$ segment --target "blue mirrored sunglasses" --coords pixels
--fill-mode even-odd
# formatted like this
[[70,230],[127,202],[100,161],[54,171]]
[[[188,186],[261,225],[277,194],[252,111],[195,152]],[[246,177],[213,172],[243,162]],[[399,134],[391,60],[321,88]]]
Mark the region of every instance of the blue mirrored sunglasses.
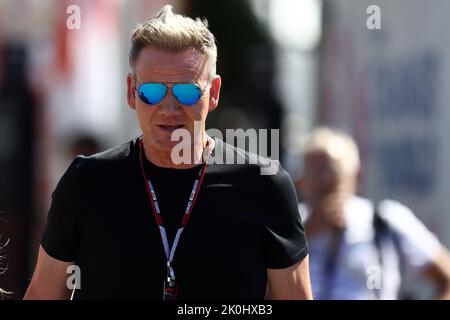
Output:
[[[196,104],[200,99],[205,89],[200,88],[198,85],[191,83],[176,83],[170,86],[173,95],[180,104],[187,106],[192,106]],[[150,82],[141,84],[137,90],[139,96],[142,101],[147,104],[151,105],[155,105],[160,103],[164,99],[167,94],[169,90],[169,86],[164,83],[159,83]]]

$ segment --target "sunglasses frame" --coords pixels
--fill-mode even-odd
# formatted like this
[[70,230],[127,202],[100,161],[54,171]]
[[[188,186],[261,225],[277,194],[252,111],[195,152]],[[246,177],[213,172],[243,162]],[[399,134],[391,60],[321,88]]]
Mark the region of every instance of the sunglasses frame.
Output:
[[[202,89],[197,83],[189,82],[144,82],[139,85],[139,88],[137,85],[137,81],[138,80],[134,79],[135,90],[138,94],[139,99],[144,103],[148,105],[153,106],[160,104],[166,97],[169,93],[170,92],[174,98],[175,98],[178,103],[184,106],[189,107],[195,106],[200,100],[207,88],[211,83],[208,80],[208,82]],[[196,87],[200,90],[201,94],[198,101],[195,103],[191,105],[187,105],[180,102],[177,97],[173,94],[172,87],[178,84],[188,84],[196,86]],[[138,92],[141,87],[146,84],[161,84],[165,86],[167,90],[161,101],[157,103],[153,104],[148,103],[142,100],[142,99]]]

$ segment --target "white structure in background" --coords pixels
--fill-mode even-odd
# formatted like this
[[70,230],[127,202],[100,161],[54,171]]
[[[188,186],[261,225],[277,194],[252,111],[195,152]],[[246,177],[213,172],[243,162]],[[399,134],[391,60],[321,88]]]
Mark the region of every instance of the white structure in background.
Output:
[[78,1],[77,5],[80,7],[82,25],[80,30],[75,29],[68,32],[69,48],[73,63],[73,68],[68,81],[60,84],[55,93],[53,101],[54,122],[56,135],[65,137],[82,130],[105,138],[116,134],[119,123],[119,109],[122,105],[120,90],[121,90],[120,71],[120,19],[120,0],[106,2]]
[[315,112],[317,105],[317,90],[318,80],[317,76],[318,60],[318,47],[322,34],[322,0],[264,0],[253,0],[252,4],[255,12],[259,19],[267,25],[276,44],[277,74],[277,85],[279,95],[285,108],[284,129],[286,130],[285,139],[282,143],[288,152],[285,165],[289,171],[294,172],[298,164],[298,152],[300,151],[302,135],[313,126],[316,117]]

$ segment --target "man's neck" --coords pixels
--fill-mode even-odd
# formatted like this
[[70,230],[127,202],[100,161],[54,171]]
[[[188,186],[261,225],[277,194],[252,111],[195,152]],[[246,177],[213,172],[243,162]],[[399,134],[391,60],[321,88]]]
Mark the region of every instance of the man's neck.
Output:
[[[179,169],[187,169],[192,168],[199,165],[203,163],[203,157],[207,155],[207,152],[211,153],[215,146],[215,140],[209,136],[205,133],[202,139],[197,139],[200,141],[195,141],[191,146],[191,153],[188,161],[180,163],[174,163],[172,156],[172,150],[161,150],[154,148],[143,139],[143,146],[146,159],[156,166],[164,168]],[[208,147],[208,149],[204,148]]]
[[324,212],[322,208],[318,208],[313,206],[309,208],[309,217],[305,223],[305,230],[309,236],[312,236],[319,233],[326,232],[337,229],[342,229],[346,227],[347,223],[344,206],[340,206],[333,208],[334,212]]

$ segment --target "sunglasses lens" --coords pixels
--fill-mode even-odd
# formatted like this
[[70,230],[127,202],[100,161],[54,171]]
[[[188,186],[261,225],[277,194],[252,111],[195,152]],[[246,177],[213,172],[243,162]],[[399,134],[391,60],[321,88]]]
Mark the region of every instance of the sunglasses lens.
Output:
[[145,83],[140,86],[138,90],[138,94],[141,99],[144,103],[151,104],[151,105],[160,103],[164,98],[167,92],[167,88],[164,84],[158,83]]
[[172,87],[173,96],[174,95],[180,103],[187,106],[191,106],[195,104],[199,101],[202,94],[201,90],[197,85],[193,84],[177,84]]

